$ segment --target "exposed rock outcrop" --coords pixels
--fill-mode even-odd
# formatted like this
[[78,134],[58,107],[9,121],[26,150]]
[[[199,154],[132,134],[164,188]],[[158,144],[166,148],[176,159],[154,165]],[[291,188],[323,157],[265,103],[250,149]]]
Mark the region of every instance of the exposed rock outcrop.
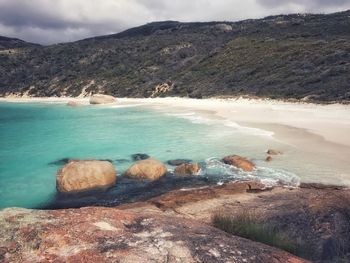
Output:
[[226,164],[233,166],[247,172],[252,171],[255,169],[255,165],[252,162],[245,158],[237,155],[231,155],[223,158],[222,161]]
[[141,212],[135,213],[112,208],[91,207],[87,208],[50,211],[39,211],[13,208],[0,211],[0,261],[5,262],[82,262],[86,263],[109,262],[182,262],[186,263],[199,262],[262,262],[301,263],[306,261],[278,249],[237,237],[231,236],[217,229],[197,221],[176,217],[172,217],[151,213]]
[[168,83],[162,83],[164,84],[160,84],[155,87],[150,96],[152,98],[156,97],[160,95],[171,91],[172,87],[172,83],[170,86]]
[[116,102],[116,98],[113,97],[113,96],[101,94],[95,94],[91,96],[89,102],[91,104],[109,104],[114,103]]
[[167,173],[167,169],[165,165],[161,162],[157,160],[149,158],[149,159],[139,161],[132,165],[124,174],[124,176],[132,178],[144,179],[151,180],[156,180],[162,177]]
[[71,161],[62,168],[63,169],[58,170],[56,180],[56,186],[58,191],[64,193],[76,192],[96,189],[99,188],[106,188],[112,186],[116,183],[116,173],[115,169],[111,163],[107,161],[86,160],[84,161]]
[[220,186],[196,189],[189,191],[173,191],[145,202],[120,206],[120,208],[135,212],[142,211],[162,212],[166,214],[175,214],[182,217],[194,219],[210,224],[213,214],[222,214],[234,217],[243,213],[249,214],[261,223],[274,229],[288,238],[292,243],[296,242],[304,251],[304,255],[312,258],[314,262],[350,262],[350,190],[342,187],[313,184],[302,184],[300,188],[289,189],[280,187],[265,189],[264,185],[254,182],[242,182],[240,183],[231,183]]
[[223,24],[218,24],[213,27],[216,27],[214,28],[223,32],[229,32],[233,30],[233,29],[231,25],[222,23]]
[[200,169],[200,165],[197,163],[188,164],[184,163],[186,164],[182,164],[176,167],[174,173],[179,176],[189,176],[196,175],[199,173]]

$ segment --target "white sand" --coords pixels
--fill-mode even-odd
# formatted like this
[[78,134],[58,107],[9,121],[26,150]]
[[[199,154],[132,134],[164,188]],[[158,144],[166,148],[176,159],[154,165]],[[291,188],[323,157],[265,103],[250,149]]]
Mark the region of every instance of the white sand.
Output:
[[288,126],[292,128],[296,128],[303,129],[319,136],[330,142],[342,145],[350,146],[350,105],[342,105],[338,104],[326,105],[293,103],[271,100],[239,99],[205,99],[201,100],[180,98],[157,98],[153,99],[120,99],[125,102],[142,103],[154,107],[161,106],[168,110],[178,110],[185,109],[200,112],[213,112],[216,116],[254,127],[267,127],[273,131],[279,130],[271,124]]

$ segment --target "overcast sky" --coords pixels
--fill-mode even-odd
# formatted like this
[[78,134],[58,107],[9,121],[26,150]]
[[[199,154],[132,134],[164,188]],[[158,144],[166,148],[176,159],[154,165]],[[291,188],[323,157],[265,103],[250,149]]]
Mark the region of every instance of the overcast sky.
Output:
[[24,40],[44,44],[72,41],[92,36],[116,33],[131,27],[154,21],[171,20],[184,21],[234,21],[251,18],[259,18],[270,15],[286,13],[328,13],[350,9],[350,0],[0,0],[0,35],[20,38]]

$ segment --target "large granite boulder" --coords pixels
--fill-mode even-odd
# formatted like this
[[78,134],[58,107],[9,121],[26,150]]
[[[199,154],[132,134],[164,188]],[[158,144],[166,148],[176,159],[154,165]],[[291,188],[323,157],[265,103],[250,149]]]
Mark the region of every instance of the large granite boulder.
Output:
[[186,164],[182,164],[176,167],[174,173],[179,176],[189,176],[196,175],[198,174],[200,170],[200,166],[198,163],[194,163],[188,164],[184,163]]
[[71,161],[62,168],[57,172],[56,182],[56,186],[58,191],[63,193],[76,192],[90,190],[100,188],[106,188],[112,186],[116,183],[116,173],[115,169],[111,163],[107,161],[88,160],[80,161],[74,160],[76,161]]
[[156,180],[162,177],[167,173],[167,169],[165,165],[161,162],[157,160],[150,158],[148,159],[139,161],[132,165],[124,174],[124,176],[132,178],[146,179],[149,180]]
[[233,166],[247,172],[253,171],[255,169],[255,165],[252,162],[245,158],[237,155],[231,155],[223,158],[222,161],[226,164]]
[[109,104],[114,103],[116,102],[116,98],[113,97],[113,96],[101,94],[95,94],[91,96],[89,102],[91,104]]

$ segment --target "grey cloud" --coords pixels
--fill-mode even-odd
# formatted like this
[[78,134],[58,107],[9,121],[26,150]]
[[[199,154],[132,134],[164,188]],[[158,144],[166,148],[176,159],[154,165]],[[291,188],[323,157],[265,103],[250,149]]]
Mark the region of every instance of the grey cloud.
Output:
[[331,7],[340,8],[348,6],[349,8],[350,2],[349,0],[295,0],[283,0],[285,1],[277,0],[257,0],[257,4],[258,3],[263,6],[271,8],[281,7],[286,6],[290,4],[294,4],[302,6],[305,9],[311,11],[320,11],[324,8],[329,8]]
[[28,41],[46,44],[61,42],[72,41],[92,36],[116,33],[131,27],[154,21],[166,20],[195,21],[229,20],[234,21],[250,18],[256,18],[283,13],[300,12],[329,12],[350,9],[350,0],[244,0],[170,0],[105,0],[101,1],[93,0],[0,0],[0,35],[20,38]]

